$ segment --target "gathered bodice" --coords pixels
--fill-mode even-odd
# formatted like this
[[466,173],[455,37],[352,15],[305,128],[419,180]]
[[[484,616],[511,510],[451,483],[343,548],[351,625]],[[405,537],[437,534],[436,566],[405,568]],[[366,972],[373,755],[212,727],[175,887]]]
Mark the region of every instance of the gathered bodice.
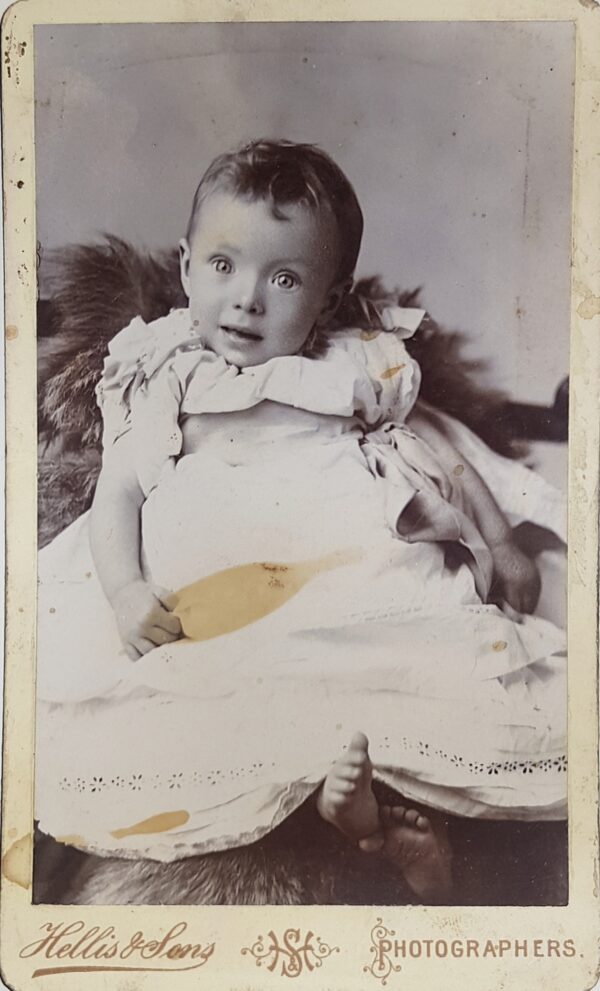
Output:
[[[214,414],[236,413],[222,429],[232,432],[233,442],[240,450],[246,438],[266,449],[279,433],[293,438],[308,430],[323,441],[363,424],[363,429],[373,429],[387,420],[403,423],[418,397],[420,369],[407,351],[403,340],[414,333],[425,311],[390,307],[386,320],[398,324],[394,330],[368,331],[350,328],[332,333],[326,353],[318,359],[297,355],[275,357],[261,365],[238,368],[204,347],[194,330],[188,310],[177,310],[148,325],[139,317],[112,340],[97,393],[104,417],[104,448],[128,430],[134,431],[137,474],[146,495],[155,487],[166,464],[190,449],[217,442],[213,428],[217,423]],[[203,416],[202,425],[194,417]]]

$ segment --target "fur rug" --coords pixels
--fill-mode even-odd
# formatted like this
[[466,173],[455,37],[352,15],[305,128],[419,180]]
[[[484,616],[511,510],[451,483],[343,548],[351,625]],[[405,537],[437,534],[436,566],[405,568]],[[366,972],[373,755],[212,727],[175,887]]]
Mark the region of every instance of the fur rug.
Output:
[[[102,243],[67,249],[54,257],[51,278],[52,297],[45,326],[39,328],[39,545],[43,546],[90,506],[100,465],[101,422],[93,395],[109,340],[138,313],[148,322],[184,304],[176,252],[156,257],[144,255],[119,239],[107,237]],[[34,862],[34,902],[72,904],[404,904],[412,901],[409,890],[380,857],[365,857],[319,818],[311,803],[307,803],[277,829],[253,846],[167,864],[93,857],[71,849],[37,833]],[[559,904],[566,899],[566,826],[562,824],[521,824],[450,820],[451,841],[455,854],[456,904]],[[443,331],[429,318],[409,347],[423,370],[423,397],[461,419],[498,451],[514,455],[516,446],[499,415],[504,397],[479,389],[473,378],[476,366],[461,359],[461,335]],[[371,326],[376,316],[370,301],[385,299],[409,306],[417,302],[417,292],[386,292],[376,278],[361,282],[345,302],[337,324]],[[379,789],[382,800],[394,799],[385,789]]]
[[392,882],[388,866],[378,858],[365,858],[320,818],[310,803],[306,804],[264,839],[250,846],[200,857],[191,857],[169,864],[143,860],[131,861],[91,856],[60,846],[47,837],[38,836],[37,848],[40,865],[34,886],[34,900],[74,904],[320,904],[356,902],[359,891],[366,902],[405,903],[411,896],[400,877]]
[[[377,855],[364,855],[321,819],[310,802],[305,804],[264,839],[247,847],[166,864],[145,860],[133,861],[92,856],[64,846],[37,831],[35,844],[33,902],[47,904],[160,905],[304,905],[311,904],[404,905],[417,903],[400,874],[391,870],[388,861]],[[454,905],[562,905],[568,902],[567,823],[525,823],[448,819],[450,843],[453,851]],[[375,789],[380,802],[389,802],[394,795],[376,782]]]

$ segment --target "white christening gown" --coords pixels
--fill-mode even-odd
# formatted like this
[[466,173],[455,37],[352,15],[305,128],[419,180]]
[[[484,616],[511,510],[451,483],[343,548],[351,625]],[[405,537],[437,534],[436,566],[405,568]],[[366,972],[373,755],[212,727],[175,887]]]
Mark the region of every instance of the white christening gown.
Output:
[[[143,568],[148,579],[180,594],[186,638],[130,662],[122,650],[111,610],[96,576],[89,545],[86,513],[39,554],[36,774],[35,810],[41,829],[59,839],[98,854],[170,860],[253,842],[272,829],[315,790],[357,729],[367,734],[376,776],[410,799],[459,815],[497,818],[552,819],[566,814],[566,666],[564,633],[546,620],[530,616],[517,623],[483,601],[490,578],[490,555],[434,454],[404,423],[418,396],[419,370],[402,343],[418,326],[423,312],[394,310],[387,316],[398,329],[388,332],[338,331],[323,358],[281,357],[240,371],[200,345],[184,309],[146,326],[139,317],[113,340],[99,389],[107,446],[128,429],[133,432],[137,474],[146,497],[142,518]],[[528,519],[564,537],[565,513],[560,495],[524,466],[497,456],[457,421],[435,414],[461,453],[483,477],[513,524]],[[437,500],[440,537],[465,544],[469,563],[448,565],[443,543],[406,541],[397,536],[396,523],[417,490]],[[194,454],[185,454],[186,417],[194,415]]]

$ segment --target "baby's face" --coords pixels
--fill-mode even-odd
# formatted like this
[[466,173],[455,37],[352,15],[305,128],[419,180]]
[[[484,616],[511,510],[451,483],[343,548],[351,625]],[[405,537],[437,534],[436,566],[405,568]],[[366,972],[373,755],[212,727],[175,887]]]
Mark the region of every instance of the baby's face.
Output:
[[205,345],[237,367],[257,365],[277,356],[295,354],[301,349],[314,325],[329,318],[335,310],[343,288],[333,284],[337,263],[337,233],[334,219],[325,211],[320,215],[301,205],[292,205],[284,209],[286,219],[278,219],[272,215],[270,203],[260,201],[250,201],[226,192],[215,191],[202,204],[191,245],[185,239],[180,243],[182,284],[189,300],[192,321]]

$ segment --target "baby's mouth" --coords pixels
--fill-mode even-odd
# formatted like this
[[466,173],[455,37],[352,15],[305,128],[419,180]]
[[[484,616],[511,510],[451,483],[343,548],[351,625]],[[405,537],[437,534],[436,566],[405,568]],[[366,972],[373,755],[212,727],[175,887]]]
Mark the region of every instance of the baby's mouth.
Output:
[[245,328],[233,325],[220,325],[220,329],[236,341],[253,342],[257,342],[262,340],[262,336],[255,332],[249,330]]

